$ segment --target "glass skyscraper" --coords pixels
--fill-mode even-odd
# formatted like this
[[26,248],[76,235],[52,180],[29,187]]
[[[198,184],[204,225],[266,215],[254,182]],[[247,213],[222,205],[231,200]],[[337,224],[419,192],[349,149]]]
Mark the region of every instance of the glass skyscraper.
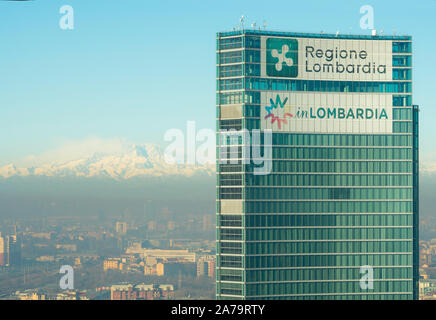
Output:
[[[217,299],[418,299],[418,108],[412,102],[412,38],[407,36],[319,34],[246,30],[217,33]],[[255,147],[254,130],[261,130],[259,147],[265,156],[267,148],[266,132],[272,133],[270,170],[256,175],[256,164],[245,151],[248,143]],[[229,130],[236,136],[236,141],[228,138]],[[239,133],[249,132],[247,140]]]

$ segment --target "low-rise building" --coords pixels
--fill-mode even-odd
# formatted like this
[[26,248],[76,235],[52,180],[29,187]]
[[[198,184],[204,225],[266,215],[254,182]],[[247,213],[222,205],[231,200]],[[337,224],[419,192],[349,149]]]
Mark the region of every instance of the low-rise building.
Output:
[[144,268],[144,275],[150,275],[159,276],[163,276],[164,274],[164,264],[160,262],[153,265],[145,265]]
[[216,259],[215,256],[208,255],[206,256],[202,256],[198,259],[197,266],[197,277],[206,276],[210,278],[215,278],[216,263]]
[[46,300],[46,295],[33,290],[27,290],[23,292],[16,291],[15,295],[19,300]]
[[111,270],[117,270],[122,271],[124,267],[124,265],[121,259],[119,258],[107,258],[109,259],[105,259],[103,263],[103,267],[104,271]]
[[187,262],[191,262],[195,263],[196,259],[196,255],[195,252],[191,252],[187,249],[183,250],[171,249],[145,249],[136,245],[128,248],[127,247],[126,254],[138,254],[141,258],[145,259],[150,259],[155,258],[163,261],[174,260]]
[[137,284],[139,285],[125,284],[121,284],[117,285],[113,285],[111,288],[111,300],[155,300],[174,299],[174,287],[171,285]]
[[436,280],[432,279],[421,279],[419,282],[419,293],[420,299],[424,299],[426,297],[431,297],[434,295],[436,295]]
[[56,245],[56,249],[58,249],[68,251],[76,252],[77,250],[77,245],[75,244],[58,244]]

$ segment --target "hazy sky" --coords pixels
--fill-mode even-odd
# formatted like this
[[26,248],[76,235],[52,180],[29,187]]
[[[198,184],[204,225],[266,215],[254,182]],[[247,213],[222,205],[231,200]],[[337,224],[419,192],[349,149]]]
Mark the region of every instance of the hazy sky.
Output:
[[[260,25],[267,21],[267,29],[288,31],[315,32],[370,33],[359,28],[360,15],[359,10],[362,5],[369,4],[375,8],[375,27],[387,34],[411,34],[414,38],[414,104],[421,104],[421,159],[436,161],[436,125],[435,95],[436,53],[435,30],[436,0],[406,1],[304,1],[298,6],[295,1],[162,1],[36,0],[28,2],[0,1],[0,165],[31,155],[36,155],[58,148],[73,141],[86,141],[93,137],[105,140],[120,139],[132,142],[150,142],[164,145],[163,134],[169,128],[185,128],[187,120],[197,120],[197,128],[215,128],[215,60],[216,32],[230,30],[237,25],[242,14],[247,15],[246,26],[255,21]],[[60,7],[67,4],[74,8],[75,29],[68,31],[59,29]]]

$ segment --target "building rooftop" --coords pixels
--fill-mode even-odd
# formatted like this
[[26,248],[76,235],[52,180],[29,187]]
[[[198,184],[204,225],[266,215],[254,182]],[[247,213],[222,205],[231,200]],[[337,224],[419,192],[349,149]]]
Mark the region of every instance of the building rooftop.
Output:
[[154,289],[154,285],[152,284],[139,284],[135,286],[135,288],[141,290],[145,291],[149,291]]
[[159,288],[163,290],[169,290],[173,291],[174,289],[173,285],[167,284],[161,284],[163,285],[159,285]]
[[216,37],[227,37],[241,35],[278,36],[282,36],[300,38],[317,38],[340,39],[370,40],[412,40],[412,36],[408,35],[365,35],[333,33],[312,33],[292,32],[274,31],[262,30],[247,29],[243,30],[237,30],[225,32],[218,32]]
[[120,284],[116,285],[112,285],[111,288],[112,291],[121,290],[121,291],[124,290],[128,290],[129,288],[133,288],[133,285],[131,284]]
[[144,291],[150,291],[154,289],[154,288],[158,288],[162,290],[174,290],[174,289],[173,285],[169,284],[153,285],[155,284],[146,284],[142,283],[140,284],[135,285],[129,284],[124,284],[112,285],[111,288],[112,291],[126,291],[130,289],[136,289]]

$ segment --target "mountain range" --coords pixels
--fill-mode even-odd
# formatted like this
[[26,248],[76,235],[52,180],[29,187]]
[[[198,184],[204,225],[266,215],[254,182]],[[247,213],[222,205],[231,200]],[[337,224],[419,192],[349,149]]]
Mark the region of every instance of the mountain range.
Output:
[[118,180],[144,176],[184,176],[189,177],[198,174],[204,174],[211,175],[215,173],[215,167],[212,165],[184,165],[170,164],[165,161],[164,152],[159,146],[151,144],[131,144],[123,152],[95,153],[89,156],[67,161],[53,161],[30,166],[19,166],[13,163],[0,167],[0,178],[23,177],[31,176],[40,177],[83,177],[87,178],[100,177],[109,177]]
[[[84,178],[107,177],[119,180],[128,179],[135,177],[154,177],[179,176],[190,177],[197,174],[202,174],[211,175],[215,174],[215,167],[213,164],[199,165],[184,165],[170,164],[165,161],[164,152],[162,148],[153,144],[130,144],[120,150],[90,153],[90,155],[68,160],[39,161],[38,165],[18,165],[14,163],[10,163],[4,166],[0,167],[0,178],[7,179],[13,177],[80,177]],[[433,176],[436,172],[436,162],[421,162],[420,170],[420,174],[424,176]]]

